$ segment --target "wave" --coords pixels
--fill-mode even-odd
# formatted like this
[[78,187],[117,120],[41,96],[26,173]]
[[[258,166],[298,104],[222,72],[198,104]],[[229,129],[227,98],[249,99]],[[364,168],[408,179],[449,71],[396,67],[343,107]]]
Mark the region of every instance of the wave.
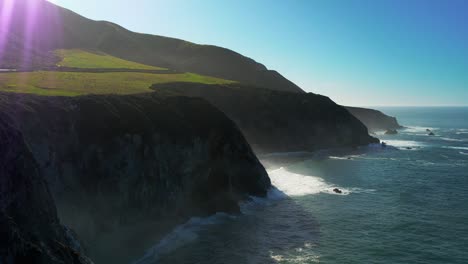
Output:
[[457,135],[461,135],[468,134],[468,129],[456,129],[456,133]]
[[351,190],[347,189],[327,183],[326,181],[319,177],[299,174],[290,172],[282,167],[282,168],[268,172],[272,183],[277,189],[289,197],[323,193],[336,194],[333,190],[335,188],[342,190],[342,194],[337,195],[347,195],[351,193]]
[[395,147],[402,149],[411,148],[419,148],[424,146],[424,143],[416,141],[404,140],[386,140],[384,141],[388,144],[387,145]]
[[468,147],[461,147],[447,146],[442,147],[448,149],[463,150],[468,150]]
[[428,132],[427,129],[431,130],[431,131],[439,129],[435,127],[429,127],[411,126],[406,126],[402,131],[411,133],[415,133]]
[[[240,204],[242,214],[248,214],[255,213],[259,206],[267,205],[276,201],[286,199],[290,197],[300,196],[323,193],[334,195],[349,195],[351,193],[371,193],[376,190],[367,190],[359,188],[343,188],[328,183],[320,177],[304,175],[290,172],[282,167],[278,169],[269,171],[268,172],[273,186],[269,190],[266,198],[255,197],[251,197],[250,201],[247,201]],[[200,233],[211,226],[225,222],[239,217],[223,213],[218,213],[205,218],[194,217],[185,223],[178,226],[153,247],[146,251],[145,255],[132,263],[135,264],[152,264],[157,263],[163,257],[180,248],[198,240]],[[333,188],[339,188],[342,192],[341,194],[333,193]]]
[[443,137],[439,137],[440,139],[446,141],[459,142],[463,142],[466,140],[458,139]]
[[462,152],[460,151],[459,153],[462,155],[468,155],[468,153]]
[[201,231],[205,228],[211,225],[219,224],[228,219],[236,218],[234,216],[223,213],[215,213],[217,214],[204,218],[194,217],[185,223],[176,227],[174,230],[167,235],[157,244],[148,250],[143,257],[133,262],[133,264],[152,264],[157,263],[160,258],[172,252],[177,249],[182,247],[197,240]]
[[342,157],[336,156],[329,156],[329,159],[342,160],[352,160],[352,156],[346,156]]

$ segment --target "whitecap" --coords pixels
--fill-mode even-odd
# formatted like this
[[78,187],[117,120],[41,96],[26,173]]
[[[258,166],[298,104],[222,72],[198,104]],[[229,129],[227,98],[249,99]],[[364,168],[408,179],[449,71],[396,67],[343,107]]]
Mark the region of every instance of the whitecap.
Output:
[[329,159],[342,160],[350,160],[353,158],[350,156],[341,157],[337,156],[329,156]]
[[460,139],[449,138],[445,137],[440,137],[440,139],[445,141],[460,142],[464,142],[464,140]]
[[462,152],[458,152],[462,155],[468,155],[468,153]]
[[462,150],[468,150],[468,147],[463,147],[449,146],[444,146],[443,148],[449,149]]
[[273,186],[286,195],[290,197],[295,196],[301,196],[313,194],[325,193],[332,194],[337,194],[332,190],[335,188],[342,190],[342,195],[346,195],[350,194],[350,190],[327,183],[325,180],[319,177],[299,174],[290,172],[282,167],[282,168],[268,172]]
[[438,129],[438,128],[433,127],[429,127],[411,126],[407,126],[401,131],[412,133],[416,133],[427,132],[428,129],[432,131]]
[[385,140],[387,141],[383,141],[388,144],[387,145],[395,147],[402,149],[411,148],[419,148],[425,145],[424,144],[424,143],[416,141],[404,140]]

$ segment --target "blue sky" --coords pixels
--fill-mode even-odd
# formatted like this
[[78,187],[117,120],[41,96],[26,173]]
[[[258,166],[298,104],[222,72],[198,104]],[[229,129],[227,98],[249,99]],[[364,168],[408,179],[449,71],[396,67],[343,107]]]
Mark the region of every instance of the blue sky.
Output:
[[53,0],[58,4],[92,19],[112,21],[134,31],[179,38],[201,44],[211,44],[226,47],[261,62],[271,69],[275,69],[307,91],[327,95],[337,102],[346,105],[382,106],[403,105],[468,105],[468,1],[460,0],[308,0],[159,0],[79,0]]

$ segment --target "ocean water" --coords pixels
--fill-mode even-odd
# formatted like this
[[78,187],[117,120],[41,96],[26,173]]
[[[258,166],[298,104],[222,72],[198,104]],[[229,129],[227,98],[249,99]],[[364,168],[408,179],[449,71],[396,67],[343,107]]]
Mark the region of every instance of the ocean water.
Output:
[[[401,124],[407,127],[397,135],[376,135],[389,144],[386,149],[376,145],[339,153],[323,153],[307,156],[299,161],[282,163],[269,169],[269,173],[275,188],[270,191],[268,198],[255,200],[242,205],[243,214],[236,216],[220,214],[204,219],[195,218],[173,231],[136,263],[224,263],[228,264],[257,263],[451,263],[468,263],[468,108],[381,108],[385,113],[396,116]],[[343,194],[335,194],[333,188],[343,189]],[[428,136],[427,128],[433,131],[436,136]]]

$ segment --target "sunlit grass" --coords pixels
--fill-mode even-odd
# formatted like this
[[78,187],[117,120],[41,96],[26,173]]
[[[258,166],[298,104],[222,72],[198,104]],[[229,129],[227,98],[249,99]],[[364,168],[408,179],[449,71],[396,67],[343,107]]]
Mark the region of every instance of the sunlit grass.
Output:
[[206,84],[225,84],[234,83],[231,81],[189,73],[165,74],[137,73],[133,72],[103,73],[73,72],[57,72],[40,71],[36,72],[28,72],[0,73],[0,91],[23,93],[29,93],[41,95],[56,96],[73,96],[89,94],[128,94],[143,93],[153,91],[149,88],[152,84],[165,83],[186,82]]
[[84,68],[88,69],[95,68],[103,68],[114,69],[118,68],[125,69],[156,70],[164,70],[164,68],[155,67],[138,63],[125,60],[118,58],[102,53],[95,53],[77,49],[63,50],[56,50],[55,53],[61,60],[56,66],[79,68]]

